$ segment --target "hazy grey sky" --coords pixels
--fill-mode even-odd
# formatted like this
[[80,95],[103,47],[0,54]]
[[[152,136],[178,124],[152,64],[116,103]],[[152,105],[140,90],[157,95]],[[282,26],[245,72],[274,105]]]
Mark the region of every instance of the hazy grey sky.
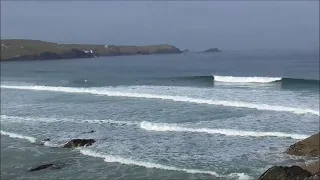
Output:
[[65,43],[89,43],[127,45],[142,45],[166,43],[175,45],[181,49],[187,48],[195,50],[200,50],[211,47],[218,47],[222,49],[246,49],[293,48],[314,49],[319,47],[319,1],[269,1],[229,1],[225,2],[219,1],[185,2],[148,1],[106,2],[98,1],[92,2],[88,1],[78,2],[69,1],[27,2],[15,2],[1,1],[1,38],[24,38],[37,39]]

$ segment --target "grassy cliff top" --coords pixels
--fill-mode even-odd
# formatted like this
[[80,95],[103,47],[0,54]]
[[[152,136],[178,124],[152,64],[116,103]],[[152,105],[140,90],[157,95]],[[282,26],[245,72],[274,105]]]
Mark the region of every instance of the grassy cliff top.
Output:
[[68,52],[74,50],[74,49],[82,51],[88,51],[92,50],[95,54],[103,56],[120,55],[150,54],[182,53],[179,49],[171,45],[165,44],[145,46],[126,46],[104,45],[77,44],[61,44],[37,40],[17,39],[2,39],[1,42],[1,60],[11,59],[17,57],[29,56],[34,55],[38,55],[42,53],[51,53],[60,54]]

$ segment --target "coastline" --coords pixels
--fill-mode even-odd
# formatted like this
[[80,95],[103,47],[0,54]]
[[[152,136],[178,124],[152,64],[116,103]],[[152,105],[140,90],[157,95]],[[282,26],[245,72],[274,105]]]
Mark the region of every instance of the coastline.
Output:
[[176,47],[172,45],[164,44],[144,46],[129,46],[107,45],[101,45],[79,44],[61,44],[37,40],[17,39],[2,39],[1,42],[1,61],[16,61],[39,60],[51,60],[70,59],[91,58],[107,56],[114,56],[137,55],[164,54],[180,54],[183,52]]

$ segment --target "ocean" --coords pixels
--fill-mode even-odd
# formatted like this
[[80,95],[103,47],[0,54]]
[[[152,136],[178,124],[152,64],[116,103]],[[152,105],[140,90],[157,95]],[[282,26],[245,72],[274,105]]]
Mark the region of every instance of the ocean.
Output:
[[[36,61],[1,62],[1,179],[45,179],[49,180],[64,179],[214,179],[220,180],[256,179],[268,168],[275,165],[285,165],[308,161],[312,159],[291,156],[283,153],[290,145],[319,131],[319,54],[315,51],[289,51],[234,51],[218,53],[193,53],[170,55],[159,55],[102,57],[91,59]],[[97,141],[91,146],[71,150],[60,147],[73,138],[92,138]],[[59,167],[29,173],[30,168],[47,163],[54,163]],[[50,138],[42,147],[35,142]]]

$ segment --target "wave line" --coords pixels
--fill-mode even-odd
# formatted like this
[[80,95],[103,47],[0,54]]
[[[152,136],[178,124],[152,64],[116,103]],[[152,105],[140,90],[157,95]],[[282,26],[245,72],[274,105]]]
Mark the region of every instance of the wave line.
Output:
[[297,134],[290,134],[279,132],[267,132],[247,131],[231,129],[219,129],[199,128],[194,128],[182,127],[175,124],[161,123],[155,123],[144,121],[140,123],[140,128],[150,131],[161,131],[182,132],[194,132],[201,133],[216,134],[220,134],[228,136],[242,136],[247,137],[245,136],[256,137],[279,137],[297,139],[304,139],[308,137],[309,137],[309,135]]
[[105,162],[112,162],[124,164],[128,165],[132,165],[141,166],[147,168],[153,168],[167,170],[178,171],[182,171],[187,173],[196,174],[207,174],[218,177],[238,177],[238,179],[242,179],[246,178],[247,179],[251,179],[251,177],[242,173],[233,173],[229,175],[223,175],[216,173],[218,172],[202,170],[194,169],[189,169],[181,168],[170,166],[149,162],[137,161],[130,158],[124,158],[119,156],[107,155],[89,150],[85,149],[81,149],[80,152],[84,155],[90,156],[92,157],[103,158]]

